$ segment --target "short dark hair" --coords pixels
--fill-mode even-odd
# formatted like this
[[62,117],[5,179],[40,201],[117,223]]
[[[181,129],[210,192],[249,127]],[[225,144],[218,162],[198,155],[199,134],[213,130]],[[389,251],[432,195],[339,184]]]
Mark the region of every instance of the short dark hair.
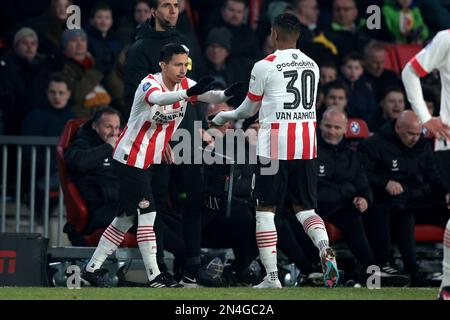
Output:
[[321,62],[319,68],[331,68],[337,71],[338,71],[337,65],[332,61],[328,60]]
[[343,81],[338,79],[339,80],[335,80],[331,81],[323,86],[323,90],[325,98],[328,95],[331,90],[344,90],[347,98],[348,98],[349,94],[349,88],[347,84]]
[[388,94],[392,92],[398,92],[403,94],[404,97],[405,95],[405,93],[403,89],[399,86],[394,85],[390,85],[384,89],[382,94],[381,99],[385,99]]
[[148,3],[150,7],[150,8],[155,9],[157,9],[159,5],[159,0],[149,0]]
[[66,84],[68,90],[72,91],[71,88],[71,84],[69,80],[67,78],[64,73],[60,72],[55,72],[51,74],[50,74],[49,78],[48,85],[49,86],[51,82],[62,82]]
[[118,110],[114,108],[109,106],[104,106],[106,107],[102,107],[95,112],[92,118],[92,122],[98,125],[103,114],[108,114],[117,115],[121,121],[121,114]]
[[300,21],[298,19],[295,15],[288,13],[283,13],[277,16],[276,16],[272,25],[273,28],[281,33],[277,35],[284,40],[291,39],[297,39],[300,33],[301,27]]
[[189,54],[189,51],[187,47],[183,45],[176,43],[170,43],[165,45],[161,48],[160,55],[160,60],[158,61],[162,62],[169,63],[173,55],[178,54]]
[[344,65],[351,60],[354,61],[359,61],[362,66],[364,66],[363,58],[360,53],[356,52],[351,52],[346,55],[345,56],[342,61],[342,65]]
[[90,14],[90,18],[93,18],[98,11],[102,10],[106,11],[110,11],[112,15],[112,9],[110,5],[105,2],[101,1],[100,2],[96,2],[91,9]]

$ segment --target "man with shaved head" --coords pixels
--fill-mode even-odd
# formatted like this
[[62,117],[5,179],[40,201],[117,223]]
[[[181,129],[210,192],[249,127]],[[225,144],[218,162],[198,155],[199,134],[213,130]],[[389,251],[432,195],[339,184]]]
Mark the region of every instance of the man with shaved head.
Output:
[[442,180],[435,161],[435,157],[429,142],[422,137],[422,125],[418,116],[411,110],[401,112],[397,119],[391,120],[381,127],[379,132],[361,144],[359,148],[366,158],[365,164],[370,184],[374,193],[374,204],[367,215],[367,232],[378,261],[392,261],[391,253],[391,233],[393,237],[392,241],[396,242],[402,256],[405,272],[411,275],[411,285],[414,285],[419,268],[417,263],[414,230],[415,223],[427,223],[445,227],[448,216],[447,204],[450,198],[449,189]]
[[[318,213],[324,220],[333,224],[339,228],[347,245],[365,271],[368,266],[378,264],[367,239],[363,224],[362,216],[366,214],[368,207],[372,204],[373,196],[368,180],[358,153],[350,148],[344,136],[347,128],[348,119],[346,113],[338,107],[330,107],[324,112],[320,127],[318,142]],[[408,279],[393,269],[384,269],[384,265],[380,265],[382,285],[406,284]],[[352,279],[365,282],[364,275],[355,274]]]

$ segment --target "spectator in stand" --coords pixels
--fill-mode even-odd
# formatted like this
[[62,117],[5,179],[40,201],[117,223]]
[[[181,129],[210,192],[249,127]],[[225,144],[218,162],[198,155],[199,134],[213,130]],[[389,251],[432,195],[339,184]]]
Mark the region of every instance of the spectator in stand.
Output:
[[15,33],[13,44],[13,51],[5,55],[1,70],[2,74],[0,86],[0,96],[2,103],[3,115],[5,127],[5,134],[10,135],[19,135],[22,121],[27,114],[32,110],[46,103],[45,91],[52,68],[46,59],[38,53],[39,44],[37,35],[35,31],[29,28],[22,28]]
[[133,11],[131,15],[126,15],[121,19],[120,24],[118,28],[116,33],[119,40],[123,45],[127,45],[134,42],[140,24],[152,18],[151,12],[151,8],[148,0],[136,0]]
[[86,118],[94,114],[100,107],[109,105],[111,101],[111,97],[101,85],[104,75],[96,67],[92,56],[87,49],[87,36],[83,29],[67,29],[62,35],[62,43],[64,52],[66,59],[64,66],[63,71],[67,78],[71,81],[73,90],[73,111],[77,117]]
[[88,38],[88,50],[92,55],[95,61],[95,66],[103,75],[107,76],[111,71],[117,61],[121,48],[121,44],[111,29],[113,24],[113,15],[111,7],[107,4],[103,2],[97,2],[91,10],[89,25],[86,30]]
[[336,46],[337,50],[338,60],[341,61],[349,53],[355,51],[361,52],[364,47],[370,40],[368,36],[365,32],[366,28],[365,21],[358,18],[358,9],[354,0],[333,0],[332,11],[332,20],[330,25],[325,34],[330,41]]
[[297,43],[297,47],[308,56],[312,56],[320,65],[325,61],[334,61],[337,53],[337,48],[326,36],[323,30],[319,27],[318,22],[320,11],[316,0],[297,0],[293,2],[293,13],[299,18],[301,25],[301,33]]
[[350,118],[360,118],[364,120],[368,123],[371,119],[377,110],[374,96],[372,91],[362,77],[364,70],[362,58],[358,53],[350,53],[343,59],[343,63],[341,67],[341,72],[344,80],[349,87],[348,104],[346,112]]
[[250,26],[245,23],[245,13],[247,9],[247,5],[245,0],[226,0],[220,10],[220,17],[216,18],[213,14],[206,30],[210,30],[215,27],[226,27],[232,34],[231,49],[230,56],[251,59],[253,62],[261,57],[261,55],[255,33]]
[[388,87],[385,91],[384,95],[379,103],[379,107],[373,118],[367,123],[371,132],[376,132],[387,122],[398,118],[403,111],[404,111],[406,107],[405,102],[405,95],[403,89],[399,87]]
[[417,262],[414,229],[415,222],[422,223],[427,222],[445,227],[449,214],[447,206],[450,199],[449,189],[442,179],[437,167],[433,150],[428,142],[422,136],[422,126],[416,114],[410,110],[406,110],[395,120],[390,121],[383,126],[380,131],[359,145],[359,149],[365,157],[366,170],[374,195],[374,204],[365,216],[368,237],[378,261],[387,262],[392,261],[391,250],[391,234],[401,253],[405,272],[410,274],[413,283],[419,269]]
[[319,123],[321,121],[322,115],[327,108],[333,107],[337,107],[339,110],[344,111],[346,110],[348,101],[348,95],[349,89],[347,85],[344,81],[340,80],[335,80],[326,84],[323,88],[323,93],[324,97],[323,99],[323,103],[318,109],[318,113],[317,118]]
[[420,9],[413,2],[413,0],[387,0],[382,8],[383,15],[388,29],[394,36],[397,43],[410,43],[423,44],[425,40],[427,40],[429,36],[429,30],[426,24],[424,23]]
[[417,0],[416,3],[420,9],[422,15],[425,21],[426,25],[430,28],[433,35],[438,32],[446,29],[450,28],[450,1],[446,0]]
[[124,68],[127,52],[130,46],[126,45],[120,52],[117,60],[113,68],[109,74],[105,78],[103,82],[104,86],[107,91],[111,96],[111,107],[117,109],[122,114],[127,114],[130,107],[125,104],[124,95]]
[[376,41],[371,41],[364,49],[364,78],[371,87],[377,103],[381,100],[382,96],[388,87],[401,85],[400,80],[396,74],[389,70],[385,69],[386,57],[386,49],[383,43]]
[[[21,135],[28,136],[39,136],[56,137],[60,136],[67,121],[75,117],[70,108],[69,101],[71,95],[70,84],[64,77],[62,73],[53,73],[50,77],[47,90],[47,102],[43,105],[31,111],[22,122]],[[42,217],[45,194],[45,166],[46,164],[45,153],[43,149],[37,149],[36,168],[36,206],[37,215]],[[57,166],[55,160],[54,151],[52,151],[50,166],[50,191],[58,191],[59,185],[59,180]],[[27,147],[24,151],[24,157],[27,163],[31,161],[31,150]]]
[[321,85],[325,85],[330,82],[336,80],[338,76],[338,70],[336,66],[333,62],[329,61],[328,62],[324,61],[320,66],[320,81],[319,81]]
[[[206,62],[203,64],[203,68],[199,70],[199,76],[210,76],[214,77],[217,84],[222,88],[226,88],[231,84],[237,82],[243,82],[248,85],[250,79],[249,77],[252,65],[248,61],[248,60],[230,56],[231,44],[231,38],[232,36],[229,30],[224,27],[219,28],[215,28],[210,31],[205,42],[206,50],[205,54],[206,58]],[[244,98],[246,91],[243,90],[241,96],[234,97],[227,102],[229,105],[237,107]]]
[[46,56],[51,60],[53,60],[58,69],[63,62],[63,55],[61,51],[61,38],[62,34],[66,28],[66,22],[68,17],[67,8],[74,3],[72,0],[51,0],[49,7],[41,16],[27,22],[26,25],[37,31],[39,37],[40,47],[39,52]]

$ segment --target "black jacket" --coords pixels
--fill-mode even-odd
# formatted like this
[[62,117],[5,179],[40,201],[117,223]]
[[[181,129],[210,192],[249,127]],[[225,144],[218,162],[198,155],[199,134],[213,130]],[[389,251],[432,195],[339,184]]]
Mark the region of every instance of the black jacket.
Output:
[[370,205],[373,200],[372,192],[365,172],[363,168],[360,155],[355,151],[349,148],[347,143],[344,139],[336,146],[326,143],[321,137],[319,132],[318,140],[318,208],[327,210],[341,208],[349,205],[355,197],[364,197]]
[[[125,103],[128,108],[128,114],[124,115],[126,120],[128,118],[136,89],[143,78],[149,74],[160,72],[159,62],[160,54],[160,50],[163,45],[170,43],[176,43],[185,44],[190,50],[189,56],[192,60],[193,72],[197,63],[201,62],[195,49],[195,45],[190,43],[182,34],[175,29],[171,29],[167,31],[161,32],[155,31],[148,20],[139,26],[136,40],[128,51],[125,63],[124,82],[124,93]],[[192,72],[187,75],[193,77]]]
[[[228,190],[230,181],[231,168],[231,164],[213,164],[205,166],[205,207],[214,211],[218,211],[225,214],[226,210]],[[256,164],[251,164],[249,153],[252,152],[256,152],[254,148],[249,146],[246,139],[245,141],[245,163],[234,164],[232,195],[232,201],[251,203],[252,178],[256,168]],[[234,160],[239,162],[237,143],[235,140],[235,151]],[[223,143],[218,138],[215,144]]]
[[66,151],[64,155],[67,166],[71,177],[74,181],[91,212],[104,205],[113,203],[118,201],[119,195],[119,184],[112,165],[112,155],[113,149],[111,145],[103,141],[91,127],[92,122],[88,121],[80,129],[75,138]]
[[[448,190],[438,171],[434,153],[429,142],[422,136],[413,148],[409,148],[404,145],[398,137],[394,129],[395,121],[390,121],[380,128],[380,131],[359,145],[359,149],[365,157],[365,165],[370,183],[375,197],[375,201],[380,201],[389,200],[395,198],[402,202],[407,203],[413,200],[418,201],[423,200],[432,195],[436,196],[443,199]],[[391,196],[385,191],[385,187],[389,180],[393,180],[401,184],[405,192],[397,196]]]

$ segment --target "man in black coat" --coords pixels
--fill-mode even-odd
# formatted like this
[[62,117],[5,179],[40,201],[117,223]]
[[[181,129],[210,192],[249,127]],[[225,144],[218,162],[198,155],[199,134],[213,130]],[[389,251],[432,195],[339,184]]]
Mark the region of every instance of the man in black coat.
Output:
[[[187,76],[194,78],[193,74],[197,64],[201,63],[200,54],[198,44],[188,40],[193,38],[188,34],[183,34],[176,29],[179,13],[178,4],[178,0],[154,0],[150,2],[153,12],[153,17],[138,26],[136,40],[132,45],[128,51],[125,63],[124,84],[124,94],[125,104],[131,109],[133,98],[137,87],[143,78],[149,74],[154,74],[160,71],[159,65],[160,51],[163,45],[170,43],[175,43],[184,44],[189,50],[189,56],[191,60],[191,68]],[[128,118],[129,114],[124,114],[125,120]]]
[[422,137],[422,126],[415,112],[408,110],[402,112],[397,119],[389,122],[382,126],[379,132],[360,145],[360,150],[366,157],[366,167],[369,179],[374,195],[375,204],[367,216],[368,235],[378,260],[390,261],[391,241],[390,227],[402,256],[405,271],[414,275],[418,270],[414,233],[415,222],[422,223],[428,223],[445,226],[448,218],[447,204],[450,198],[449,190],[440,176],[436,163],[434,154],[428,141]]
[[106,228],[117,215],[117,202],[119,198],[119,184],[111,162],[113,149],[120,133],[120,114],[113,108],[107,107],[98,111],[94,117],[83,125],[66,151],[64,155],[70,175],[80,192],[82,197],[86,202],[89,213],[89,220],[84,233],[89,234],[97,228]]
[[[364,271],[370,266],[378,263],[370,246],[365,232],[362,217],[372,203],[373,197],[371,189],[359,155],[356,151],[350,149],[344,137],[347,127],[347,117],[345,112],[335,107],[331,107],[324,112],[320,127],[320,133],[318,137],[318,214],[325,220],[335,225],[341,230],[344,240],[353,254],[361,264]],[[401,281],[406,284],[407,278],[399,275],[396,271],[389,268],[384,264],[380,262],[384,284],[390,283],[394,280]]]

